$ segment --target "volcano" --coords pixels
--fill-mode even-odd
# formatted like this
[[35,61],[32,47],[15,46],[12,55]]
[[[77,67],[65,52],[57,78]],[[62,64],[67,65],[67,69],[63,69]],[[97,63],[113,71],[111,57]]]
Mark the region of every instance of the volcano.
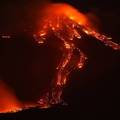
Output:
[[[100,33],[92,27],[93,25],[89,21],[86,16],[78,11],[78,10],[67,4],[48,4],[43,8],[41,13],[42,18],[40,18],[36,32],[32,34],[30,38],[28,36],[21,34],[17,36],[11,35],[5,35],[1,34],[1,38],[3,43],[5,52],[3,56],[1,57],[4,64],[1,65],[2,82],[0,84],[0,93],[2,97],[0,97],[0,113],[7,112],[16,112],[20,110],[27,109],[32,108],[30,107],[48,108],[56,104],[60,104],[64,103],[61,97],[64,88],[68,82],[70,73],[76,69],[80,69],[81,72],[85,65],[85,64],[89,59],[85,53],[79,48],[77,44],[79,41],[83,41],[86,37],[90,37],[98,41],[114,50],[120,50],[120,46],[116,43],[113,42],[111,37],[108,37]],[[6,81],[7,85],[2,81]],[[30,93],[26,97],[26,93]],[[12,67],[15,70],[11,70]],[[9,85],[13,87],[11,89]],[[47,72],[45,71],[47,67]],[[41,83],[38,81],[42,81]],[[19,84],[16,86],[15,84]],[[31,39],[31,41],[28,40]]]

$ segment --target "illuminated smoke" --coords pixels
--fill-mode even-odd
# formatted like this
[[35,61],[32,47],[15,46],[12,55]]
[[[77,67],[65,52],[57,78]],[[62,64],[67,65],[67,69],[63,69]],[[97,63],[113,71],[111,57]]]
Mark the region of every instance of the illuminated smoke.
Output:
[[0,113],[3,112],[1,113],[10,112],[16,112],[22,110],[22,106],[18,99],[16,97],[12,90],[5,84],[0,80]]
[[[66,84],[68,80],[69,74],[74,70],[78,68],[81,69],[83,68],[86,61],[87,57],[76,45],[75,43],[76,39],[80,40],[84,39],[82,35],[83,33],[87,35],[87,36],[91,36],[95,38],[99,41],[110,47],[115,50],[120,50],[120,46],[117,44],[111,41],[111,38],[107,37],[106,36],[99,33],[91,28],[91,24],[85,15],[84,15],[74,8],[69,5],[65,4],[48,4],[50,5],[46,5],[43,9],[42,18],[40,18],[40,20],[38,24],[38,28],[36,33],[33,33],[33,36],[37,44],[43,44],[51,40],[47,38],[51,33],[58,39],[60,40],[62,44],[57,46],[57,48],[61,50],[63,54],[58,65],[57,64],[55,76],[52,81],[50,86],[51,86],[49,90],[44,94],[36,104],[37,105],[27,104],[21,104],[17,99],[14,94],[12,94],[8,88],[6,89],[1,83],[0,90],[0,105],[2,104],[2,106],[0,106],[0,110],[2,112],[11,112],[11,111],[15,112],[22,109],[32,107],[38,106],[41,108],[47,108],[53,105],[53,104],[57,104],[62,102],[61,97],[63,88]],[[56,44],[52,41],[52,45]],[[6,95],[2,97],[1,96],[1,95]],[[8,98],[10,98],[9,102]]]
[[25,103],[22,103],[16,96],[13,90],[8,87],[1,79],[0,81],[0,113],[8,113],[9,111],[9,113],[21,111],[24,109],[27,109],[32,108],[38,106],[37,102],[36,104],[34,103],[27,103],[29,102]]

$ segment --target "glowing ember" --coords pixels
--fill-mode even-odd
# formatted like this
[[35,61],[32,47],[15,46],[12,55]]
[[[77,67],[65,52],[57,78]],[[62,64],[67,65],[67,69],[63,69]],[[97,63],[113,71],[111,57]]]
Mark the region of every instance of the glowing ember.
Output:
[[[31,107],[40,106],[40,108],[47,108],[54,104],[57,104],[63,102],[61,99],[62,91],[68,80],[68,75],[69,77],[70,72],[77,68],[82,69],[85,63],[87,58],[85,54],[76,46],[75,41],[77,39],[82,40],[82,35],[83,33],[90,36],[95,37],[97,41],[98,40],[104,43],[105,45],[110,47],[115,50],[120,50],[120,46],[114,42],[110,41],[110,39],[104,35],[102,35],[92,29],[88,20],[86,17],[74,8],[66,4],[48,4],[43,10],[43,15],[42,19],[39,24],[39,28],[38,33],[33,34],[34,39],[36,40],[38,44],[44,44],[49,39],[47,38],[51,32],[53,34],[61,41],[62,45],[63,46],[58,47],[58,49],[62,50],[63,54],[62,59],[61,57],[60,62],[56,68],[56,74],[54,78],[51,83],[51,89],[42,96],[36,105],[32,104],[28,105],[26,104],[22,104],[22,106],[14,96],[3,97],[2,96],[3,100],[2,102],[1,95],[3,95],[5,91],[5,89],[4,91],[0,85],[0,110],[2,112],[15,112],[22,109]],[[10,36],[3,36],[5,38]],[[12,92],[9,94],[12,95]],[[7,95],[6,91],[5,95]],[[2,108],[1,106],[2,103]]]

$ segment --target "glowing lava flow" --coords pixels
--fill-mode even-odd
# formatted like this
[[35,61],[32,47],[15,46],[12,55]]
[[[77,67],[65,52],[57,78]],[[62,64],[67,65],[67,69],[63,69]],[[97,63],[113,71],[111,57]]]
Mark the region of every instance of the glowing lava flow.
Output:
[[[82,33],[91,36],[104,43],[105,45],[110,47],[115,50],[120,50],[120,46],[117,44],[109,40],[112,38],[109,38],[104,35],[100,34],[94,30],[89,26],[91,26],[89,20],[81,13],[72,7],[66,4],[51,4],[44,8],[43,12],[44,16],[43,17],[42,22],[40,22],[40,26],[39,31],[37,34],[34,34],[34,37],[36,41],[40,44],[42,44],[48,40],[51,41],[46,37],[51,33],[53,33],[63,44],[62,48],[63,56],[60,61],[59,65],[56,68],[56,76],[53,80],[52,84],[51,85],[51,90],[50,90],[40,99],[39,103],[41,107],[46,108],[52,105],[53,104],[57,104],[63,101],[61,99],[62,91],[63,87],[65,86],[68,79],[68,74],[69,76],[70,72],[77,68],[78,68],[82,69],[87,58],[85,54],[75,45],[75,38],[82,40]],[[78,54],[75,53],[76,50]]]
[[[43,8],[43,13],[42,20],[40,20],[38,33],[35,33],[33,36],[35,40],[39,44],[44,44],[47,40],[51,41],[48,38],[49,34],[53,33],[55,37],[61,41],[62,45],[63,46],[57,46],[58,49],[62,50],[63,54],[62,59],[61,57],[60,62],[56,68],[56,74],[51,83],[51,89],[48,90],[40,99],[36,105],[30,105],[22,104],[22,105],[17,102],[16,98],[12,96],[11,95],[11,101],[6,100],[6,99],[10,98],[10,97],[5,97],[2,102],[4,101],[6,103],[1,107],[5,108],[3,112],[15,112],[22,109],[31,107],[40,106],[40,108],[47,108],[54,104],[57,104],[62,102],[61,97],[63,88],[68,80],[68,75],[69,77],[70,72],[77,68],[82,69],[85,63],[87,58],[85,54],[76,46],[75,41],[76,39],[81,40],[83,39],[82,36],[83,33],[87,35],[91,36],[102,42],[107,46],[111,46],[110,47],[115,50],[120,50],[120,46],[112,41],[111,42],[109,38],[105,36],[100,34],[91,28],[90,25],[89,20],[82,14],[77,10],[69,5],[65,4],[50,4]],[[0,94],[4,95],[4,92],[2,92],[2,87],[0,90]],[[2,110],[4,109],[0,108],[0,112]],[[12,106],[9,105],[11,104]]]

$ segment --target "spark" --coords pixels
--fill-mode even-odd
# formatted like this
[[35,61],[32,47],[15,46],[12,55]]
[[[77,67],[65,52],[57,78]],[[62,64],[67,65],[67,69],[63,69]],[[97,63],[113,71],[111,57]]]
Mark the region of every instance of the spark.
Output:
[[2,35],[1,38],[6,39],[10,39],[12,37],[9,35]]

